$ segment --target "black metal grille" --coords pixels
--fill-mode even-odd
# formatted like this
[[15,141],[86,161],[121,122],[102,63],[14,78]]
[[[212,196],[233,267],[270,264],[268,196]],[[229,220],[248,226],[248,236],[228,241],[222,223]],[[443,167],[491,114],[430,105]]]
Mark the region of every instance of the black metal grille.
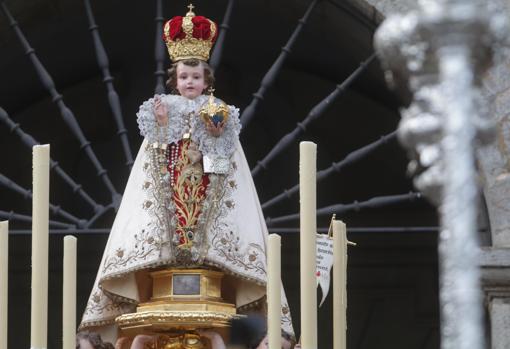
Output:
[[[52,169],[70,186],[73,191],[93,209],[93,215],[87,219],[79,218],[57,205],[51,205],[51,214],[69,222],[51,222],[55,228],[70,227],[75,233],[95,231],[107,231],[109,227],[96,227],[96,222],[111,208],[117,209],[122,197],[117,191],[72,111],[64,102],[62,95],[58,92],[53,79],[38,57],[5,3],[1,3],[2,10],[31,63],[39,79],[57,106],[64,121],[79,143],[111,197],[111,201],[104,205],[97,203],[86,191],[61,169],[58,163],[52,160]],[[252,176],[256,176],[263,170],[270,170],[270,165],[282,152],[298,142],[313,122],[317,122],[329,109],[362,75],[377,56],[373,53],[350,74],[317,104],[309,110],[306,117],[291,131],[285,134],[252,169]],[[124,121],[119,94],[115,89],[108,56],[94,17],[93,9],[89,0],[84,0],[85,12],[91,35],[97,63],[106,91],[110,109],[116,128],[116,134],[119,138],[126,166],[131,169],[133,162],[130,142]],[[276,59],[263,76],[259,88],[240,116],[245,130],[258,114],[262,102],[279,76],[315,9],[320,8],[319,1],[315,0],[310,2],[303,15]],[[420,197],[417,192],[403,195],[378,196],[357,203],[330,205],[319,210],[319,215],[340,214],[352,210],[357,211],[362,208],[378,208],[398,202],[409,202]],[[165,48],[162,40],[163,4],[161,0],[156,0],[154,21],[155,25],[155,43],[154,47],[155,69],[155,93],[165,93],[164,80]],[[347,166],[361,160],[381,146],[388,143],[395,138],[395,131],[350,153],[341,160],[318,172],[317,180],[318,184]],[[234,0],[228,0],[221,25],[217,43],[211,55],[211,66],[215,68],[220,67],[225,46],[228,42],[228,32],[234,11]],[[32,136],[22,131],[18,124],[11,120],[6,111],[0,108],[0,120],[29,147],[38,143]],[[291,198],[300,189],[298,184],[263,202],[262,207],[266,212],[277,204]],[[0,184],[24,196],[28,201],[31,197],[30,192],[4,175],[0,175]],[[267,218],[268,225],[296,221],[298,214],[288,214],[273,218]],[[13,212],[3,212],[1,217],[26,222],[30,221],[30,216]],[[62,230],[51,229],[55,233]],[[289,231],[295,228],[285,227]],[[385,229],[383,226],[375,229]]]

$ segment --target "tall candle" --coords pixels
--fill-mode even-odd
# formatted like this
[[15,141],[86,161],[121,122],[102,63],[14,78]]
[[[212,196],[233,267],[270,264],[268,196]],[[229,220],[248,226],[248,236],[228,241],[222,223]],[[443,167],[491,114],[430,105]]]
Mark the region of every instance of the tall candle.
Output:
[[0,224],[0,349],[7,349],[8,331],[8,221],[2,221]]
[[267,292],[268,314],[268,339],[269,349],[281,349],[281,237],[276,234],[270,234],[268,240],[267,263],[268,276],[267,277]]
[[77,246],[77,239],[73,236],[64,236],[64,243],[63,268],[63,349],[74,349],[76,345],[76,288]]
[[49,197],[49,155],[50,149],[49,145],[38,145],[33,147],[33,197],[32,240],[32,285],[31,308],[31,349],[47,349],[47,318],[48,296],[48,261]]
[[347,300],[346,295],[347,255],[347,248],[346,229],[345,225],[342,221],[334,220],[333,223],[333,249],[334,253],[333,270],[333,331],[334,335],[333,342],[333,349],[346,349],[346,316]]
[[300,271],[301,307],[301,344],[303,349],[318,349],[317,334],[317,299],[316,288],[317,284],[316,277],[316,183],[316,144],[309,142],[300,142],[300,197]]

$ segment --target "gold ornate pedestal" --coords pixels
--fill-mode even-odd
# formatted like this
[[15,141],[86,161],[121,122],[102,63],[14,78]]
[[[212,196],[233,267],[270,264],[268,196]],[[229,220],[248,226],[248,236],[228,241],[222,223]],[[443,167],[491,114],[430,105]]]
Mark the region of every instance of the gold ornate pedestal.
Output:
[[201,328],[221,328],[228,327],[230,320],[237,317],[235,305],[224,302],[221,296],[221,281],[223,277],[223,272],[204,269],[175,269],[171,268],[150,273],[152,280],[152,296],[150,302],[140,303],[135,313],[124,314],[115,319],[124,336],[134,337],[138,334],[160,334],[157,345],[151,348],[158,349],[199,349],[204,347],[200,337],[194,331]]

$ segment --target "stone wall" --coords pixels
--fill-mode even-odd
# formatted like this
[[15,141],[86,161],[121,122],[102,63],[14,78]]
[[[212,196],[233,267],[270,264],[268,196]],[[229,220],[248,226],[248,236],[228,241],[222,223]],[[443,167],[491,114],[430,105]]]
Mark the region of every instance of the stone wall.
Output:
[[483,179],[484,191],[491,225],[492,243],[494,247],[510,247],[510,147],[510,125],[509,121],[510,111],[510,60],[506,60],[491,69],[484,78],[484,94],[490,102],[491,114],[497,121],[497,135],[494,143],[478,150],[479,156],[479,165]]

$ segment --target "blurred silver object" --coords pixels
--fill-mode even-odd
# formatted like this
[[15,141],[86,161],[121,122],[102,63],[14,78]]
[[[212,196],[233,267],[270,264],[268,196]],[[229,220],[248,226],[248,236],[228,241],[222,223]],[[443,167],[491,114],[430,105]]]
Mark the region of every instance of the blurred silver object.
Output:
[[376,33],[375,42],[389,84],[402,95],[409,104],[401,111],[402,117],[398,131],[400,141],[408,151],[410,158],[409,171],[414,177],[414,184],[432,202],[438,206],[442,226],[439,241],[441,328],[441,347],[445,349],[471,348],[476,349],[484,348],[484,333],[482,323],[482,308],[479,270],[477,263],[479,252],[477,237],[477,175],[474,151],[476,145],[489,143],[494,138],[495,124],[490,117],[480,92],[482,75],[492,63],[498,48],[506,39],[507,23],[505,12],[498,9],[494,2],[485,0],[419,0],[417,9],[402,15],[394,15],[387,18]]

